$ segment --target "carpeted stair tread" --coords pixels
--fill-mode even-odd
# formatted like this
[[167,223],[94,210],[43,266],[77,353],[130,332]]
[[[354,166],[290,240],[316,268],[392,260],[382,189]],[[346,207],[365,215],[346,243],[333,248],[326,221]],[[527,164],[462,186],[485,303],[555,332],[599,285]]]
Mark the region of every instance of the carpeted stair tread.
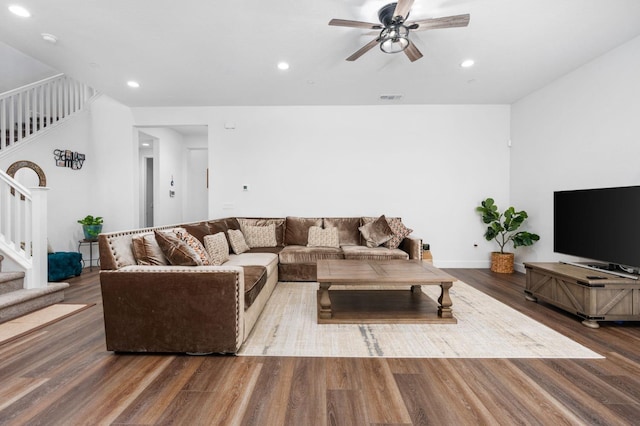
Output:
[[23,288],[24,278],[25,275],[24,272],[0,272],[0,295],[5,294],[19,290]]
[[0,283],[1,283],[13,280],[20,278],[24,278],[25,274],[24,272],[0,272]]
[[64,300],[64,289],[69,287],[69,283],[49,283],[46,288],[25,289],[21,289],[4,294],[0,294],[0,323],[7,321],[53,304],[58,303]]
[[5,294],[0,295],[0,309],[9,306],[20,303],[38,296],[53,293],[68,288],[69,284],[67,283],[49,283],[47,287],[43,288],[27,289],[22,289]]

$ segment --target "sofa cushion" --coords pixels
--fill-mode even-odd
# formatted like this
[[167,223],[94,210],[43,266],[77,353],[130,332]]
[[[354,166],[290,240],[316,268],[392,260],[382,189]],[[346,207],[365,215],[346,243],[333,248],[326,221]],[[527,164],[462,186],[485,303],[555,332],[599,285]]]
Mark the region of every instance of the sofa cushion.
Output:
[[242,231],[230,229],[226,232],[229,238],[230,245],[232,249],[235,254],[240,254],[245,252],[249,250],[249,246],[247,245]]
[[278,256],[272,253],[245,253],[238,255],[231,254],[228,261],[223,266],[254,266],[254,265],[267,267],[267,276],[270,277],[273,273],[277,271],[278,265]]
[[409,254],[400,249],[391,249],[384,247],[373,247],[373,248],[362,246],[344,246],[342,249],[344,253],[344,258],[350,260],[381,260],[396,259],[409,260]]
[[287,245],[295,245],[306,246],[308,243],[308,234],[310,226],[317,226],[321,227],[323,222],[322,218],[312,218],[286,217],[285,237],[284,244]]
[[281,246],[278,246],[274,247],[260,247],[250,248],[249,253],[272,253],[277,255],[284,248]]
[[285,224],[285,218],[242,218],[238,220],[242,229],[247,226],[264,226],[272,224],[275,224],[276,244],[278,246],[284,246]]
[[338,228],[333,227],[323,229],[317,226],[313,226],[309,228],[308,242],[307,247],[329,247],[340,248]]
[[339,248],[325,247],[311,247],[296,245],[289,246],[285,246],[279,254],[279,259],[282,264],[305,263],[314,263],[320,259],[342,259],[344,258],[342,250]]
[[267,269],[263,266],[250,265],[244,267],[244,283],[245,311],[249,308],[257,298],[267,281]]
[[101,251],[105,248],[104,252],[105,262],[102,258],[103,256],[101,252],[101,268],[112,269],[117,269],[132,265],[137,265],[137,262],[133,252],[132,235],[128,233],[123,233],[121,234],[109,235],[102,238],[101,247],[100,246]]
[[228,218],[224,219],[227,229],[240,230],[241,230],[241,226],[237,218],[233,217],[232,218]]
[[212,265],[221,265],[229,260],[229,247],[226,236],[224,232],[219,232],[212,235],[208,235],[204,237],[205,247],[209,256]]
[[393,231],[390,228],[384,215],[371,222],[367,223],[359,228],[366,246],[371,248],[379,246],[391,239],[394,235]]
[[324,218],[324,228],[329,228],[334,227],[338,229],[339,239],[340,245],[360,245],[360,232],[358,228],[361,224],[360,217],[355,217],[353,218]]
[[154,231],[155,238],[159,245],[169,264],[183,266],[197,266],[202,265],[200,257],[195,252],[188,244],[181,240],[172,233],[169,233]]
[[221,232],[227,232],[228,228],[227,224],[225,220],[215,220],[207,222],[207,225],[209,229],[209,234],[215,234]]
[[247,225],[243,227],[243,232],[247,244],[250,248],[255,247],[277,247],[276,232],[275,224],[268,224],[270,225],[259,226]]
[[195,224],[188,224],[182,226],[187,232],[197,238],[200,243],[204,244],[204,237],[207,235],[211,235],[212,233],[210,228],[206,222]]
[[387,222],[392,231],[395,235],[393,237],[383,244],[385,247],[394,249],[398,248],[403,239],[409,235],[414,231],[406,227],[402,222],[400,218],[387,218]]
[[138,265],[166,265],[167,261],[155,237],[155,235],[150,233],[151,234],[137,235],[132,236],[132,247],[135,258]]

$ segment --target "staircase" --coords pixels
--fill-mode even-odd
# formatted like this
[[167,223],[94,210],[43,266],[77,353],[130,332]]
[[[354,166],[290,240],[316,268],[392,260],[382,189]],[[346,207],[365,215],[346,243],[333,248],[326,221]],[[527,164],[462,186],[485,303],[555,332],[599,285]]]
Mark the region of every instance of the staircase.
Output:
[[42,131],[51,128],[82,109],[97,93],[94,89],[63,74],[58,75],[0,94],[0,154],[4,154],[8,149],[17,146],[22,142],[42,133]]
[[[0,319],[1,323],[64,300],[64,289],[68,287],[68,283],[47,283],[47,187],[28,189],[0,169]],[[94,89],[61,74],[14,90],[0,94],[0,158],[5,156],[79,112],[97,93]],[[2,272],[2,260],[10,260],[18,271]]]

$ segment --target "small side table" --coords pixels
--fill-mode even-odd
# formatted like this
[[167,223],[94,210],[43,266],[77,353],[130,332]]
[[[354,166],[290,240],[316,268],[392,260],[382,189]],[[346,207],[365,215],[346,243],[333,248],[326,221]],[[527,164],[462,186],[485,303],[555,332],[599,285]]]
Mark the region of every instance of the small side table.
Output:
[[[93,255],[93,245],[98,243],[98,240],[91,240],[83,239],[78,241],[78,252],[81,253],[81,246],[85,245],[89,245],[89,268],[92,272],[94,258]],[[99,253],[98,255],[95,260],[96,260],[96,266],[99,266]],[[82,260],[83,266],[85,265],[84,256],[83,256]]]

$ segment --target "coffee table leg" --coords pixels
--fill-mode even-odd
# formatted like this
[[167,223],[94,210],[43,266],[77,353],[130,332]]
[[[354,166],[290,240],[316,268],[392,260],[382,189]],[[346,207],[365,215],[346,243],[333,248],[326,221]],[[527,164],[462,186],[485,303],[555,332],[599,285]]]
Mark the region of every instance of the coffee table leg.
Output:
[[441,294],[438,300],[439,304],[438,311],[438,316],[442,318],[453,318],[452,309],[451,310],[452,302],[449,295],[449,290],[452,286],[452,282],[442,282],[440,286],[441,286]]
[[321,319],[332,319],[331,307],[331,303],[328,290],[331,285],[330,283],[320,283],[319,286],[320,287],[319,292],[319,306],[318,317]]
[[414,293],[420,293],[422,289],[420,285],[412,285],[411,288],[411,292]]

